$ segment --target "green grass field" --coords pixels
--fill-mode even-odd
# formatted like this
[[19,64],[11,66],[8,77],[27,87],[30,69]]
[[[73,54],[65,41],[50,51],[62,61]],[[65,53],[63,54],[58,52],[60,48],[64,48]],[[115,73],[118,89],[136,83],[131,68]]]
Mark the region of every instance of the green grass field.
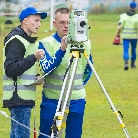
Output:
[[[122,119],[131,138],[137,138],[138,136],[138,103],[138,78],[137,73],[138,75],[138,67],[134,69],[129,68],[128,72],[123,70],[124,66],[124,62],[122,58],[122,46],[116,46],[112,44],[112,42],[116,34],[117,23],[119,19],[119,15],[89,15],[89,25],[91,26],[90,33],[90,39],[92,43],[92,52],[94,67],[108,94],[112,101],[117,111],[121,111],[124,117]],[[109,103],[104,94],[99,84],[96,79],[94,73],[90,80],[86,85],[87,95],[87,101],[85,113],[84,117],[83,130],[82,138],[127,138],[123,130],[120,126],[120,124],[116,116],[114,115]],[[0,114],[0,138],[8,138],[10,131],[10,119],[6,118]],[[44,23],[42,20],[42,25],[38,33],[39,39],[43,38],[55,32],[54,31],[50,32],[44,32],[44,30],[48,30],[50,25],[48,18]],[[41,100],[41,92],[42,86],[37,87],[36,116],[36,123],[37,129],[39,132],[39,107]],[[0,73],[0,78],[1,82],[0,89],[1,90],[0,95],[1,102],[0,103],[0,110],[4,110],[10,116],[8,109],[2,109],[2,67]],[[4,35],[0,35],[0,45],[1,48],[0,53],[0,67],[2,64],[2,52]],[[32,109],[31,128],[33,128],[33,111]],[[31,138],[33,138],[33,133],[31,133]],[[138,61],[136,61],[137,67],[138,65]]]

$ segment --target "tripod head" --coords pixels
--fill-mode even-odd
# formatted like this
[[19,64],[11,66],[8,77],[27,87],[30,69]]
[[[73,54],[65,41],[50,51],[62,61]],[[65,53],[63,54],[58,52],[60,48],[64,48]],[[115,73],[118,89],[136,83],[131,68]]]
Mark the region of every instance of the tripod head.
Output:
[[84,10],[71,10],[70,13],[69,17],[68,32],[67,39],[67,43],[73,45],[83,45],[83,42],[87,41],[89,36],[88,31],[89,28],[90,30],[90,27],[88,27],[88,22],[87,15]]

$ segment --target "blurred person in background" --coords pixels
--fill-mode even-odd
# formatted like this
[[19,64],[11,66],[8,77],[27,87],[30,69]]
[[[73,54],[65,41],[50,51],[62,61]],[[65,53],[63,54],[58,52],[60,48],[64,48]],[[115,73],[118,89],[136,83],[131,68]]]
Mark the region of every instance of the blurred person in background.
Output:
[[131,68],[136,68],[136,63],[135,65],[136,57],[137,40],[138,35],[137,37],[138,29],[138,14],[136,14],[136,9],[137,5],[134,0],[133,2],[130,3],[129,10],[125,13],[120,15],[120,18],[119,23],[117,29],[117,36],[120,36],[120,33],[122,38],[123,44],[123,52],[124,66],[124,70],[128,70],[129,68],[129,58],[130,60],[129,53],[129,47],[131,44]]

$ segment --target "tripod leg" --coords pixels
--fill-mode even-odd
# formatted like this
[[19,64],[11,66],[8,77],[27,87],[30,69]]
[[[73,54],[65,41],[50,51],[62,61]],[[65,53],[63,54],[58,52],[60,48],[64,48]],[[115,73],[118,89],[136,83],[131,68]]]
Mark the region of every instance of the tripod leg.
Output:
[[[65,128],[65,124],[66,124],[67,117],[69,110],[69,108],[71,97],[73,87],[74,81],[75,76],[77,68],[79,58],[76,58],[75,63],[73,68],[71,77],[70,82],[68,86],[67,93],[66,92],[66,97],[63,98],[65,98],[65,102],[63,104],[62,113],[63,111],[64,118],[62,122],[61,127],[63,124],[63,128]],[[60,134],[64,131],[62,130],[60,131],[59,132],[58,138],[61,138],[62,134]]]
[[[71,67],[70,65],[68,72],[67,70],[67,75],[66,75],[64,80],[62,89],[58,104],[55,115],[54,122],[54,126],[52,126],[52,129],[51,138],[62,138],[63,129],[64,129],[66,125],[66,121],[69,110],[70,101],[72,92],[73,84],[74,84],[74,80],[76,72],[78,62],[79,58],[76,58],[72,72],[72,75],[71,76],[69,85],[67,85],[69,78],[69,76]],[[65,87],[69,86],[68,87],[68,88]],[[67,92],[66,90],[67,88]]]
[[57,107],[56,112],[60,110],[60,107],[62,110],[62,105],[64,104],[61,104],[65,102],[64,101],[63,97],[66,97],[63,95],[66,95],[67,87],[68,87],[68,83],[70,75],[70,72],[71,66],[73,62],[74,57],[72,56],[69,63],[68,67],[67,67],[63,82],[63,84],[60,96]]
[[93,65],[90,60],[86,52],[84,52],[84,55],[86,59],[94,74],[96,78],[104,93],[111,107],[119,122],[121,126],[121,127],[123,130],[127,138],[130,138],[130,136],[126,128],[125,127],[125,126],[120,117],[118,112],[115,107],[110,98],[104,87],[104,86],[101,81],[98,75],[95,70]]
[[[62,133],[64,128],[65,128],[66,124],[62,125],[64,124],[60,125],[60,124],[63,118],[64,114],[64,112],[62,112],[63,104],[64,102],[65,104],[65,98],[64,98],[67,92],[68,83],[70,75],[70,72],[71,66],[73,62],[74,57],[72,56],[69,61],[70,61],[66,70],[65,75],[63,80],[63,84],[59,99],[55,115],[53,121],[51,129],[51,138],[53,138],[62,137]],[[59,131],[60,133],[57,132]]]

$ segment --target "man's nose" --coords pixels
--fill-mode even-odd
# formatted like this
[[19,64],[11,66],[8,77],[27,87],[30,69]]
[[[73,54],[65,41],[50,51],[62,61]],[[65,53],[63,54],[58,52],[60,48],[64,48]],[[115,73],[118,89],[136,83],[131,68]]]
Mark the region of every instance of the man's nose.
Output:
[[41,25],[41,22],[38,22],[38,27],[42,26]]
[[65,23],[65,28],[68,28],[68,23]]

